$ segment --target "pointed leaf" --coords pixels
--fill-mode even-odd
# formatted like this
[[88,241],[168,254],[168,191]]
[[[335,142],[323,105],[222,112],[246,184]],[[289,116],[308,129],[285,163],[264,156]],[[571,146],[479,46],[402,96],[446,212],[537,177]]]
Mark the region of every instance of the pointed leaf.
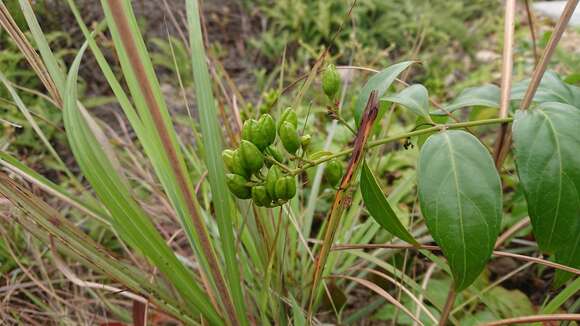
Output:
[[444,110],[438,110],[431,114],[436,115],[445,115],[446,111],[450,113],[459,109],[477,106],[482,106],[492,108],[499,108],[500,94],[500,88],[490,84],[477,87],[467,88],[453,100],[451,104],[444,106]]
[[409,243],[414,245],[418,244],[412,235],[405,228],[389,204],[385,195],[378,184],[374,175],[365,162],[363,165],[361,175],[361,191],[364,202],[370,214],[375,220],[380,225],[386,230],[392,234]]
[[391,85],[398,75],[411,65],[414,61],[407,61],[392,65],[371,77],[360,91],[355,104],[355,110],[354,115],[357,127],[359,125],[361,117],[371,92],[376,89],[378,98],[383,96],[386,91]]
[[429,110],[429,104],[428,91],[424,86],[419,84],[415,84],[408,87],[399,93],[391,96],[387,96],[380,99],[383,101],[393,102],[405,107],[410,110],[414,113],[430,121]]
[[492,252],[500,228],[502,208],[502,194],[499,176],[489,153],[477,138],[465,131],[453,130],[439,133],[430,137],[422,147],[418,165],[418,188],[420,204],[427,226],[435,240],[440,246],[449,263],[458,291],[466,288],[476,279],[484,268]]
[[513,127],[513,133],[515,157],[518,174],[524,190],[534,233],[540,249],[552,253],[564,264],[578,263],[580,224],[580,154],[580,134],[577,129],[580,124],[580,110],[569,105],[553,102],[546,102],[531,110],[516,112]]

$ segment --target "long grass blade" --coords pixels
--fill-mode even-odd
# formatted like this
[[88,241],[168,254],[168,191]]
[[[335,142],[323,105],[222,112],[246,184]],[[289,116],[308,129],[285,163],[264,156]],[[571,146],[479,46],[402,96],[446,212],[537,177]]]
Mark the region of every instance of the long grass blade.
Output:
[[24,34],[15,22],[3,1],[0,1],[0,24],[8,33],[33,69],[38,77],[49,93],[51,97],[60,109],[62,106],[62,99],[60,93],[55,84],[41,58],[32,46]]
[[148,140],[155,144],[155,148],[149,148],[148,152],[157,173],[161,180],[165,190],[178,213],[195,248],[204,271],[213,285],[208,290],[212,292],[215,287],[227,317],[230,322],[237,324],[235,310],[231,295],[223,275],[220,262],[215,252],[194,194],[192,184],[184,162],[182,153],[179,149],[176,135],[152,64],[129,2],[109,0],[101,2],[105,10],[105,14],[121,63],[122,68],[135,103],[148,135]]
[[19,3],[30,30],[46,67],[61,97],[63,95],[65,80],[65,74],[59,65],[57,60],[53,53],[43,32],[37,20],[30,3],[28,0],[19,0]]
[[84,264],[118,281],[134,292],[146,297],[155,304],[189,324],[196,324],[192,318],[197,315],[183,306],[166,289],[157,284],[149,282],[145,276],[130,266],[124,264],[117,260],[106,250],[77,228],[59,213],[29,191],[16,183],[3,173],[0,173],[0,194],[8,199],[14,206],[24,213],[22,214],[13,214],[14,221],[20,225],[26,230],[45,243],[49,243],[51,237],[56,241],[58,249],[63,251],[67,255],[79,260]]
[[123,178],[119,176],[103,151],[81,111],[83,107],[78,104],[76,92],[78,68],[87,45],[86,42],[75,59],[70,69],[66,84],[64,112],[64,119],[67,135],[75,157],[84,174],[91,184],[98,196],[111,213],[114,228],[129,244],[151,260],[160,271],[169,279],[176,289],[191,306],[214,324],[223,324],[222,320],[215,308],[211,304],[206,295],[194,280],[192,273],[187,270],[174,254],[157,231],[151,221],[133,199],[127,186],[122,182]]
[[205,158],[212,194],[213,203],[216,213],[216,217],[222,243],[222,248],[226,265],[226,273],[233,298],[238,319],[246,326],[245,308],[240,279],[233,232],[233,218],[237,215],[226,183],[225,170],[221,155],[223,148],[221,129],[215,104],[202,36],[198,0],[186,0],[189,34],[192,53],[192,64],[198,104],[201,130],[205,148]]

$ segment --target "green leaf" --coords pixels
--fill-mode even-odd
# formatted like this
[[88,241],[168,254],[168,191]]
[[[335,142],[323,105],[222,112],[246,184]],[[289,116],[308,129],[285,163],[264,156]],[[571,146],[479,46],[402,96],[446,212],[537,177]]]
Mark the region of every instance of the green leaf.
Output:
[[365,162],[363,165],[361,175],[361,191],[364,202],[370,214],[375,220],[380,225],[386,230],[394,235],[407,242],[414,245],[418,245],[417,241],[414,238],[405,228],[389,204],[385,195],[382,191],[374,175]]
[[[549,71],[544,74],[533,99],[534,102],[542,103],[547,102],[557,102],[570,104],[574,104],[574,95],[573,95],[569,85],[562,81],[556,73],[552,71]],[[526,79],[517,83],[512,87],[511,96],[511,100],[522,100],[529,85],[530,79]]]
[[74,155],[81,170],[95,191],[97,195],[110,212],[114,228],[123,239],[147,258],[167,277],[178,292],[194,311],[203,313],[212,323],[223,324],[222,320],[208,299],[207,295],[195,281],[194,276],[177,258],[145,213],[133,198],[127,184],[123,182],[124,178],[118,174],[96,138],[93,130],[96,126],[89,126],[86,119],[87,113],[82,106],[78,104],[77,93],[77,85],[78,71],[83,54],[89,44],[85,43],[77,55],[71,67],[65,84],[63,116],[66,133]]
[[514,119],[513,132],[515,159],[518,174],[524,190],[534,234],[540,248],[547,252],[556,254],[557,262],[578,266],[580,251],[580,220],[579,215],[580,207],[580,135],[577,130],[580,125],[580,110],[567,104],[548,102],[530,110],[517,112]]
[[399,93],[391,96],[387,96],[380,99],[383,101],[393,102],[405,107],[410,110],[414,113],[430,121],[429,108],[429,104],[428,91],[424,86],[419,84],[415,84],[408,87]]
[[500,96],[500,89],[496,86],[490,84],[477,87],[467,88],[451,102],[451,104],[444,106],[443,110],[438,110],[432,113],[434,115],[444,115],[448,112],[450,113],[459,109],[476,106],[481,106],[493,108],[499,108]]
[[479,140],[467,132],[456,130],[450,130],[431,136],[422,147],[418,164],[418,187],[420,206],[428,228],[434,239],[440,246],[449,263],[455,282],[455,286],[458,291],[465,289],[476,279],[484,268],[492,252],[501,225],[502,195],[499,176],[489,153]]
[[398,75],[411,65],[414,61],[407,61],[392,65],[371,77],[360,91],[356,101],[354,115],[357,127],[358,126],[369,97],[372,91],[376,90],[379,98],[383,96],[386,91],[391,85]]
[[199,5],[197,0],[186,0],[189,36],[192,53],[192,73],[194,78],[199,110],[199,118],[205,149],[205,160],[212,193],[212,198],[222,245],[222,250],[225,260],[225,272],[240,325],[247,325],[245,302],[239,272],[239,263],[236,256],[237,252],[234,235],[234,222],[237,216],[230,193],[226,185],[225,167],[221,155],[223,149],[222,134],[222,125],[218,118],[218,111],[216,107],[212,89],[212,85],[207,64],[205,49],[203,42]]

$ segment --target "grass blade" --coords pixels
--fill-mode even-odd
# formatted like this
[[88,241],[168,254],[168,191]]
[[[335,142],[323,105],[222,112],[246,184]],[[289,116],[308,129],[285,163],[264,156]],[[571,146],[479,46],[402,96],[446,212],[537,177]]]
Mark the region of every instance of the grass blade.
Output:
[[148,257],[171,282],[192,308],[201,313],[211,322],[217,324],[223,323],[218,313],[208,300],[207,296],[193,280],[193,274],[189,272],[177,258],[157,231],[152,223],[133,199],[128,189],[107,158],[81,112],[82,107],[78,106],[76,93],[78,69],[87,44],[85,43],[72,64],[66,83],[64,114],[65,129],[75,157],[81,169],[93,187],[98,196],[111,213],[113,225],[118,233],[131,245],[139,250],[144,256]]
[[206,59],[205,50],[202,37],[198,3],[197,0],[186,0],[189,33],[192,52],[192,65],[198,103],[201,130],[205,148],[205,159],[212,193],[213,204],[215,208],[218,225],[226,267],[226,273],[232,294],[238,318],[244,325],[246,324],[244,298],[242,292],[233,233],[233,217],[237,215],[232,203],[232,199],[226,184],[225,170],[221,155],[223,148],[221,129],[221,124],[219,123]]

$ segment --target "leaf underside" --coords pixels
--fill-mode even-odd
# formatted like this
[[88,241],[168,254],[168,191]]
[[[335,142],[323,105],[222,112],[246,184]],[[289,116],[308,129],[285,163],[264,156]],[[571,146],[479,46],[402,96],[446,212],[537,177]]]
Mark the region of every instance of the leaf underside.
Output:
[[420,206],[428,228],[434,239],[440,246],[449,263],[455,282],[455,286],[458,291],[465,289],[480,275],[490,257],[501,225],[502,195],[499,176],[489,152],[474,136],[464,131],[452,130],[432,135],[422,147],[418,165],[418,187]]

